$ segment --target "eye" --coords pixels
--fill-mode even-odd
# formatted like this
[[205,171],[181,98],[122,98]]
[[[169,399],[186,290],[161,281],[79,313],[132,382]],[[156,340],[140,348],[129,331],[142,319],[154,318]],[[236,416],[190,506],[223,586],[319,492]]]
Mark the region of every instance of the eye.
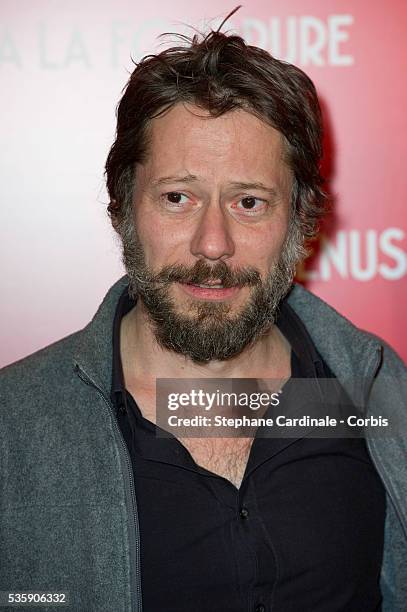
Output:
[[[174,207],[179,207],[187,203],[188,198],[186,195],[179,192],[169,192],[163,195],[165,200],[166,204],[170,204],[176,206]],[[182,198],[186,198],[183,201]]]
[[265,200],[251,196],[246,196],[237,201],[237,205],[233,207],[240,212],[243,212],[250,215],[255,215],[259,214],[265,210],[267,203]]

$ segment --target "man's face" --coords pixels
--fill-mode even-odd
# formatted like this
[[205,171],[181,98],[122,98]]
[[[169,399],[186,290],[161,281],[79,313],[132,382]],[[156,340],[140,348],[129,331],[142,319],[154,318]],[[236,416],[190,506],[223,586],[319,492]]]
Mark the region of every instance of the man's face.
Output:
[[301,249],[298,235],[289,230],[292,175],[285,161],[281,134],[248,112],[238,109],[215,118],[196,106],[177,104],[168,112],[152,121],[147,161],[136,168],[132,219],[126,235],[122,234],[125,263],[129,277],[131,294],[139,296],[152,324],[157,341],[165,348],[186,355],[196,362],[207,362],[214,359],[228,359],[238,354],[270,327],[277,306],[291,285],[294,267]]

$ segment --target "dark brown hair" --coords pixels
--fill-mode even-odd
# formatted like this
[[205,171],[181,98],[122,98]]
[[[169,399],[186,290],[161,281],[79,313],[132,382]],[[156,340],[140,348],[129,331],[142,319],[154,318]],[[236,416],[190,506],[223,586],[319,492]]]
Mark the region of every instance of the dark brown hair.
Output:
[[135,164],[145,161],[148,150],[148,128],[152,119],[160,115],[178,103],[192,103],[208,111],[215,117],[237,108],[250,112],[279,131],[285,138],[287,159],[294,176],[292,195],[292,215],[305,239],[315,235],[318,220],[324,210],[325,194],[322,188],[323,180],[320,173],[320,165],[322,154],[322,125],[320,108],[315,88],[309,77],[297,67],[276,59],[264,50],[247,44],[240,36],[221,33],[220,28],[205,35],[196,33],[192,38],[176,34],[185,44],[167,49],[156,55],[147,55],[139,62],[131,75],[117,109],[117,129],[115,142],[111,148],[105,166],[107,187],[110,200],[108,210],[118,231],[132,204]]

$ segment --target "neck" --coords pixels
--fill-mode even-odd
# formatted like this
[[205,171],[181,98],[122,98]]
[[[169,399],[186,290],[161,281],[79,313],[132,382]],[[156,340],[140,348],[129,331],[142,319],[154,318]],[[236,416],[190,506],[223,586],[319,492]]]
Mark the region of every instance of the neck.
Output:
[[290,366],[291,346],[276,326],[272,325],[267,333],[260,337],[257,342],[243,350],[239,355],[227,360],[214,360],[204,364],[197,364],[187,357],[161,347],[157,342],[146,312],[139,301],[136,305],[122,320],[120,343],[124,377],[127,388],[140,383],[144,386],[155,385],[155,378],[287,378],[291,375]]

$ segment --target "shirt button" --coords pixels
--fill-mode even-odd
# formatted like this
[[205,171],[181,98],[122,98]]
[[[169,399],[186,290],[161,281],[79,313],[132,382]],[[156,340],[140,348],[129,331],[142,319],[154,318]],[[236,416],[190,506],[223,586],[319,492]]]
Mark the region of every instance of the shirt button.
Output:
[[258,604],[255,609],[255,612],[265,612],[265,606],[262,604]]
[[[247,509],[243,507],[240,511],[240,517],[243,519],[247,519],[249,515],[249,513]],[[256,610],[257,612],[257,607]],[[259,611],[261,612],[261,610]]]

